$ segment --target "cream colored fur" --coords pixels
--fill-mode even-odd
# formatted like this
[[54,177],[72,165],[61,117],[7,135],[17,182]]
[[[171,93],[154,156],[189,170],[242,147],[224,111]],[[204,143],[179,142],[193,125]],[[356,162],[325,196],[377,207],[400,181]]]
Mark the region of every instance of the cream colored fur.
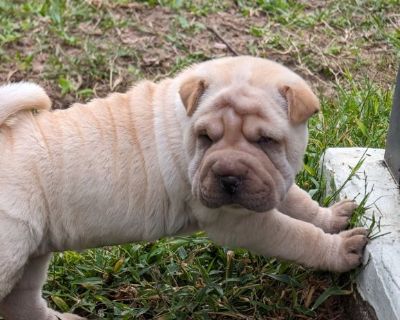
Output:
[[[51,252],[112,245],[187,233],[202,229],[219,244],[247,248],[259,254],[290,260],[315,268],[342,272],[358,266],[366,240],[366,231],[359,228],[335,234],[346,227],[348,219],[356,205],[348,200],[329,208],[322,208],[303,191],[293,184],[294,176],[300,168],[307,140],[306,119],[318,109],[317,100],[303,80],[287,69],[268,60],[246,57],[237,57],[206,62],[189,68],[173,79],[166,79],[159,83],[141,82],[124,94],[115,93],[103,99],[95,99],[86,105],[76,104],[66,110],[48,111],[51,102],[39,86],[29,83],[0,86],[0,310],[7,320],[46,319],[79,319],[74,315],[58,313],[48,308],[41,296],[41,290]],[[218,206],[223,196],[213,172],[215,161],[222,163],[221,170],[251,172],[258,189],[246,184],[246,193],[264,192],[255,211],[248,209],[253,205],[242,197],[240,201],[212,208],[206,206],[203,191],[209,187],[222,196],[207,200],[212,206]],[[284,142],[286,147],[262,151],[246,136],[256,124]],[[197,128],[201,126],[219,136],[210,148],[199,147]],[[190,91],[193,84],[185,86],[185,93],[180,90],[188,80],[195,85],[198,77],[202,84],[193,95]],[[237,166],[237,161],[249,165],[248,169]],[[237,160],[230,162],[221,161],[230,157]],[[14,121],[6,121],[12,115]]]
[[29,110],[33,109],[40,110],[50,110],[51,106],[51,102],[49,98],[43,88],[36,84],[27,82],[22,82],[1,86],[0,89],[0,125],[7,119],[12,115],[22,110]]

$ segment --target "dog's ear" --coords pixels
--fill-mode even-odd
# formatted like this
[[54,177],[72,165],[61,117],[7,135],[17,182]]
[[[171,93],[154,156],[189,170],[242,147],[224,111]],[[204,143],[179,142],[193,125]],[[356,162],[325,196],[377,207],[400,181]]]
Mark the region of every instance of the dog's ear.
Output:
[[207,83],[202,79],[197,77],[193,77],[183,82],[180,88],[179,93],[182,101],[186,109],[188,117],[190,116],[196,111],[199,101],[201,97],[204,93],[207,87]]
[[308,86],[307,84],[301,82],[288,85],[284,85],[280,87],[280,92],[286,100],[288,105],[288,113],[290,121],[295,124],[299,124],[304,122],[308,120],[311,116],[319,111],[320,107],[319,100]]

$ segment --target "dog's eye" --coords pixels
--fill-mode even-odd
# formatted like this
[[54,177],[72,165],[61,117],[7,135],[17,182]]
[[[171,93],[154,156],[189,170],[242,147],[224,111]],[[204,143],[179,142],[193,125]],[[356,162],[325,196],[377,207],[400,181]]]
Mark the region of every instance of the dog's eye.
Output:
[[207,133],[201,133],[203,134],[199,134],[198,138],[200,143],[201,143],[202,146],[206,146],[206,147],[210,146],[213,142],[213,141],[209,136]]
[[273,139],[269,137],[263,136],[262,137],[261,136],[257,142],[257,144],[261,145],[262,146],[268,145],[276,143],[276,140]]

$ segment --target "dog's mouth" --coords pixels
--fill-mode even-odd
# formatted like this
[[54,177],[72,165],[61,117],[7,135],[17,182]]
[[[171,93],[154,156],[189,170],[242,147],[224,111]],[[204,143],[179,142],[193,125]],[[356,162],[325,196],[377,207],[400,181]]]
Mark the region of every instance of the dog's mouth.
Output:
[[245,209],[256,212],[264,212],[270,210],[276,206],[276,197],[275,193],[267,187],[265,189],[253,192],[249,192],[245,190],[240,190],[241,188],[234,192],[222,189],[221,191],[214,188],[209,188],[203,184],[200,188],[200,200],[202,204],[209,208],[215,208],[226,207],[232,209]]
[[228,199],[223,199],[223,197],[216,198],[205,196],[207,195],[202,194],[200,198],[201,202],[208,208],[216,208],[225,207],[236,210],[241,209],[245,209],[256,212],[264,212],[272,209],[274,206],[269,205],[262,199],[254,199],[249,200],[235,199],[234,198]]

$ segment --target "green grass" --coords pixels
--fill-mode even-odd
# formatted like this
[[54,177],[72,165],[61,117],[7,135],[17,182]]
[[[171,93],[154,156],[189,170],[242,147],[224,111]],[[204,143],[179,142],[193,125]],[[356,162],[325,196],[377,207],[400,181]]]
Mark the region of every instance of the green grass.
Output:
[[[305,2],[277,0],[195,1],[150,0],[141,2],[98,0],[10,1],[0,0],[0,83],[9,81],[32,80],[44,85],[53,99],[56,108],[66,107],[73,101],[87,101],[93,97],[106,95],[109,91],[123,91],[139,79],[146,78],[156,80],[173,75],[189,64],[230,53],[207,27],[213,26],[237,52],[276,59],[292,68],[312,83],[322,102],[322,112],[310,121],[310,141],[305,160],[305,169],[298,175],[297,182],[321,203],[329,203],[332,197],[325,194],[325,184],[319,171],[319,161],[325,149],[334,146],[355,146],[384,147],[395,75],[400,56],[400,37],[397,11],[400,1],[323,1]],[[56,254],[52,262],[44,292],[51,306],[61,311],[71,311],[96,319],[334,319],[348,319],[338,295],[351,295],[356,271],[345,275],[315,272],[296,265],[254,255],[245,250],[231,250],[216,246],[201,233],[196,235],[85,251]],[[363,212],[360,207],[351,224],[356,225]]]

